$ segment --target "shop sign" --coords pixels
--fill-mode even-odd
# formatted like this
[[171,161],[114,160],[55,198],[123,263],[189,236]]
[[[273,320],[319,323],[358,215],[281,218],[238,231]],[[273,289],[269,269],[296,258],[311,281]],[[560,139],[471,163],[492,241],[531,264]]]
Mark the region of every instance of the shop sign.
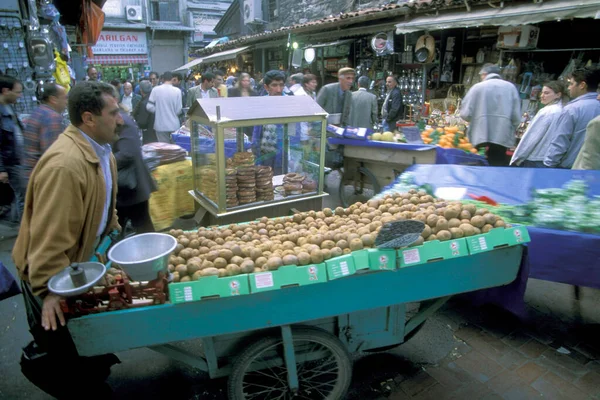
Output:
[[98,39],[96,44],[92,49],[94,54],[109,54],[113,55],[126,54],[147,54],[147,46],[146,33],[142,31],[129,32],[125,31],[102,31]]

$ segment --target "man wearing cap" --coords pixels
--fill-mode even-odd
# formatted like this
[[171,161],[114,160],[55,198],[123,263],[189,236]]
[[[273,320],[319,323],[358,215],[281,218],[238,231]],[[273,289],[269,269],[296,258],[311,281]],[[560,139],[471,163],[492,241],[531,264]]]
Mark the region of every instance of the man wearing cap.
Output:
[[330,114],[341,114],[341,126],[347,126],[348,124],[352,99],[351,88],[356,74],[353,68],[346,67],[340,69],[338,72],[338,83],[334,83],[328,84],[322,87],[317,96],[317,102],[324,110]]
[[468,133],[471,143],[478,148],[487,147],[487,158],[490,165],[495,166],[508,166],[511,158],[506,154],[507,149],[515,145],[515,132],[521,120],[520,98],[515,85],[502,79],[500,75],[500,68],[493,64],[486,64],[480,72],[481,82],[474,85],[468,92],[463,101],[459,116],[470,123]]

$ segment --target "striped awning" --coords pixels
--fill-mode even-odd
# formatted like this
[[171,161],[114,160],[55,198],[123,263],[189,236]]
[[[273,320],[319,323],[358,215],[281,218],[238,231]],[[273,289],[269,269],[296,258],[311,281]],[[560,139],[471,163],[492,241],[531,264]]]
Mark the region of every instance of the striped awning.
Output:
[[88,65],[117,65],[140,64],[148,64],[148,55],[98,55],[93,57],[88,57],[86,61]]

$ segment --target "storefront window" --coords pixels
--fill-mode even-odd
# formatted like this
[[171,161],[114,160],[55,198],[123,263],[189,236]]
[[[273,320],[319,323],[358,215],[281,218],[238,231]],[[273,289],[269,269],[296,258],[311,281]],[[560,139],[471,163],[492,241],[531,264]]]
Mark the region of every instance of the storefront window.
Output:
[[179,0],[151,0],[151,5],[152,21],[180,21],[179,12]]

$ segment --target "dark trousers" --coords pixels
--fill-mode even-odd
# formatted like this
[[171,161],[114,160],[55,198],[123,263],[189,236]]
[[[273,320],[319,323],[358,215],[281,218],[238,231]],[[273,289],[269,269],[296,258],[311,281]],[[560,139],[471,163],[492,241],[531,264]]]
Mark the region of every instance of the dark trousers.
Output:
[[524,160],[519,166],[519,167],[528,168],[545,168],[545,166],[543,163],[543,161],[534,161]]
[[11,207],[10,221],[16,223],[20,223],[23,213],[26,188],[20,166],[5,166],[5,169],[8,175],[8,180],[14,194],[14,198]]
[[[110,374],[111,366],[120,362],[114,354],[86,357],[79,356],[67,327],[60,327],[55,331],[45,331],[41,325],[42,299],[32,294],[30,285],[26,282],[21,283],[28,322],[34,340],[23,349],[21,360],[21,370],[24,376],[43,391],[58,399],[113,399],[113,392],[105,381]],[[105,340],[118,340],[118,338],[108,338]]]
[[149,211],[149,204],[147,200],[143,202],[129,206],[121,206],[117,205],[117,209],[118,221],[122,228],[125,228],[127,221],[130,221],[133,228],[138,234],[143,233],[156,232],[152,222]]
[[489,143],[484,145],[488,147],[487,152],[487,159],[491,167],[492,166],[509,166],[511,157],[506,154],[508,148],[493,143]]

